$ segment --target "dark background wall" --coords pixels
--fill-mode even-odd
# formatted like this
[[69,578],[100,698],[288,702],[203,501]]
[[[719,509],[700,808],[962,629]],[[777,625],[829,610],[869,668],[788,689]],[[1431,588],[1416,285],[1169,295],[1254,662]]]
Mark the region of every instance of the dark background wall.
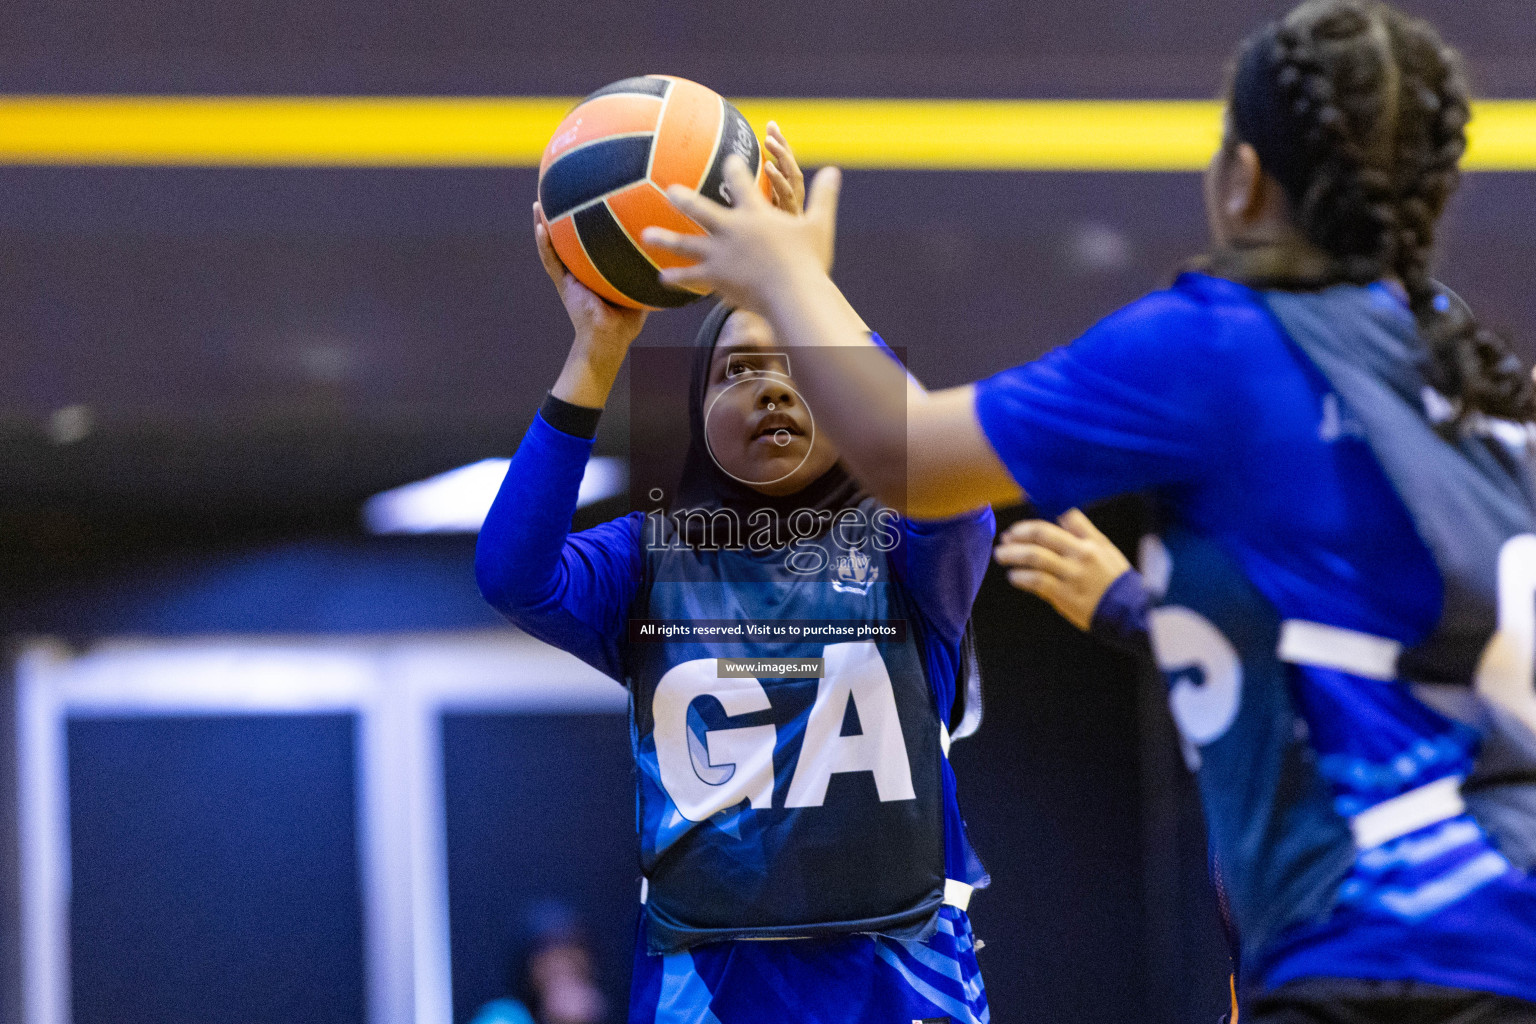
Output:
[[77,1022],[114,1021],[129,1024],[206,1020],[352,1022],[364,1018],[363,925],[357,854],[353,715],[330,715],[77,719],[67,728],[72,894],[70,928],[73,1017]]
[[[467,540],[368,540],[358,533],[358,503],[377,490],[511,449],[562,361],[570,329],[533,255],[526,225],[533,171],[4,168],[0,173],[0,632],[67,636],[454,628],[494,622],[472,590]],[[664,2],[506,3],[13,0],[0,15],[0,93],[579,94],[622,75],[656,70],[696,77],[731,96],[1210,97],[1237,38],[1285,3],[1176,0],[1149,8],[1114,0],[936,5]],[[1205,1021],[1219,1015],[1226,962],[1205,882],[1199,823],[1156,691],[1141,687],[1131,664],[1090,644],[993,574],[976,609],[990,705],[984,732],[955,750],[964,808],[996,884],[974,907],[998,1021]],[[1021,174],[856,171],[845,186],[838,277],[859,307],[930,385],[955,384],[1049,350],[1119,304],[1161,284],[1204,241],[1197,177],[1185,174]],[[524,723],[495,720],[451,725],[450,831],[484,840],[457,853],[455,987],[465,1004],[485,993],[507,951],[488,937],[518,913],[525,894],[497,886],[495,864],[514,838],[512,781],[499,791],[500,749]],[[1448,220],[1441,274],[1528,356],[1536,351],[1536,304],[1525,271],[1536,259],[1536,177],[1473,175]],[[1416,0],[1467,52],[1484,95],[1536,93],[1536,25],[1526,0]],[[604,980],[621,1001],[632,904],[607,889]],[[609,828],[570,834],[599,864],[619,864],[633,838],[606,803]],[[703,308],[654,316],[646,344],[685,344]],[[631,396],[622,392],[604,422],[599,450],[623,455]],[[1126,544],[1135,537],[1134,509],[1099,512]],[[56,416],[83,406],[86,436],[69,441]],[[94,737],[99,758],[131,750],[123,735]]]
[[508,969],[547,907],[564,907],[585,925],[598,959],[599,980],[615,1020],[625,1003],[638,909],[637,858],[634,847],[634,794],[627,719],[620,715],[575,715],[451,714],[442,723],[455,1020],[468,1021],[478,1005],[506,992]]
[[[1208,96],[1219,84],[1219,68],[1237,38],[1258,21],[1291,6],[1274,0],[1176,0],[1139,8],[1118,0],[1085,0],[1072,4],[978,0],[948,4],[902,4],[863,0],[761,4],[676,0],[590,0],[579,5],[548,0],[510,4],[434,0],[365,4],[349,0],[233,0],[213,6],[190,0],[15,0],[0,28],[0,90],[61,92],[472,93],[578,94],[623,75],[662,70],[696,78],[732,95],[1003,96]],[[1536,30],[1524,0],[1406,0],[1403,8],[1446,21],[1452,37],[1478,58],[1479,80],[1489,95],[1528,95]]]

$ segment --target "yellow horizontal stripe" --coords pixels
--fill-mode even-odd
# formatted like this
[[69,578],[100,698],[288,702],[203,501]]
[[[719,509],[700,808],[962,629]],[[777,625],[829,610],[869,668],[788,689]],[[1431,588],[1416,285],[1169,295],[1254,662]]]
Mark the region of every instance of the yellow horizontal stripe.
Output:
[[[550,133],[575,100],[561,97],[463,98],[353,98],[0,96],[0,164],[267,166],[535,166]],[[805,163],[888,169],[1188,171],[1202,168],[1219,140],[1221,105],[1203,101],[1026,101],[833,99],[750,99],[737,104],[759,130],[770,117],[780,122]],[[1484,170],[1536,170],[1536,101],[1484,101],[1476,106],[1466,167]]]
[[834,163],[851,168],[978,170],[1183,170],[1204,167],[1220,140],[1221,108],[1217,103],[1130,101],[800,100],[747,100],[736,104],[758,130],[771,117],[778,120],[796,149],[809,164]]
[[1475,103],[1473,121],[1468,125],[1469,147],[1462,166],[1474,170],[1501,171],[1536,171],[1536,101],[1522,100],[1500,100]]
[[537,163],[543,147],[572,102],[564,99],[154,97],[0,97],[0,162],[15,164],[385,166],[522,166]]

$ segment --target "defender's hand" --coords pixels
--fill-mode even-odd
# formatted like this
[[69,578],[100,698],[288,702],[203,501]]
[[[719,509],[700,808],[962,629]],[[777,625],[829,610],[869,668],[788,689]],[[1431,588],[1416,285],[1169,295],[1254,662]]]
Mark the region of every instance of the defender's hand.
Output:
[[794,287],[795,278],[808,274],[823,276],[833,260],[840,173],[834,168],[823,168],[812,182],[804,215],[798,217],[775,208],[757,190],[744,161],[734,153],[726,161],[725,176],[735,205],[729,209],[681,186],[672,186],[666,194],[676,207],[710,234],[703,236],[682,234],[657,227],[647,228],[642,237],[646,242],[695,261],[692,266],[662,269],[661,280],[670,286],[715,292],[727,304],[767,315],[772,298]]
[[1124,555],[1076,508],[1059,517],[1058,525],[1042,520],[1021,521],[1007,528],[994,552],[995,561],[1008,568],[1008,579],[1013,586],[1042,598],[1077,628],[1087,631],[1104,593],[1131,565]]
[[765,173],[772,188],[774,205],[788,213],[799,214],[803,212],[805,195],[805,182],[803,173],[792,150],[777,123],[769,120],[765,142],[769,157],[765,167]]

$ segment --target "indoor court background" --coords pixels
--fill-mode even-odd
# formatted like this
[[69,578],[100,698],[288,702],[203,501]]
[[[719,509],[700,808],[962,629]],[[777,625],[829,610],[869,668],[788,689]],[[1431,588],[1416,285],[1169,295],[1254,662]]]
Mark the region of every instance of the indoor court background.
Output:
[[[461,1024],[494,995],[519,921],[541,899],[569,900],[591,924],[614,1021],[626,996],[637,882],[623,695],[529,697],[545,680],[474,590],[471,535],[369,536],[359,512],[371,494],[512,450],[564,359],[570,328],[531,248],[532,166],[133,166],[6,158],[4,100],[27,96],[574,97],[631,73],[678,73],[735,98],[1212,99],[1236,41],[1289,3],[1236,0],[981,2],[947,4],[631,2],[10,0],[0,12],[0,629],[9,650],[0,709],[0,1021],[95,1023],[360,1021]],[[1213,1022],[1223,1010],[1228,966],[1206,875],[1199,817],[1156,686],[991,573],[975,612],[989,703],[983,731],[954,750],[963,809],[994,884],[972,906],[995,1021]],[[959,383],[1043,353],[1172,275],[1205,238],[1195,172],[963,170],[859,167],[845,179],[836,276],[856,305],[930,387]],[[1536,158],[1524,170],[1470,173],[1447,221],[1440,274],[1529,358],[1536,353]],[[1536,97],[1536,23],[1528,0],[1408,0],[1468,54],[1480,96]],[[349,694],[321,700],[283,675],[221,668],[220,653],[275,650],[315,672],[364,672]],[[391,746],[385,718],[416,735],[423,775],[379,780]],[[642,344],[688,344],[706,306],[653,316]],[[101,651],[108,672],[71,705],[46,687]],[[18,830],[27,801],[66,812],[53,848]],[[622,387],[599,432],[598,454],[624,456],[628,407]],[[59,942],[40,953],[22,931],[61,892]],[[210,656],[187,683],[231,696],[202,702],[167,683],[190,648]],[[383,799],[393,785],[422,801],[402,847]],[[1119,542],[1134,545],[1138,511],[1127,502],[1097,513]],[[115,685],[113,651],[151,658],[138,687]],[[40,794],[21,758],[42,749],[58,790]],[[402,643],[424,648],[405,684],[391,653]],[[614,497],[581,510],[578,526],[624,511]],[[430,886],[411,873],[419,855],[441,869]],[[404,716],[391,702],[439,689]],[[484,642],[513,651],[476,662]]]

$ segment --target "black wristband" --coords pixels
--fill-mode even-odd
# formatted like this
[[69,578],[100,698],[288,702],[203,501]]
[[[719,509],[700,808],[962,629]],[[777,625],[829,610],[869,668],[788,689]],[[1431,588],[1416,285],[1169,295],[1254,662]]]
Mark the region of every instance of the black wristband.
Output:
[[587,440],[595,438],[602,409],[585,407],[566,402],[558,398],[551,393],[547,393],[540,410],[540,415],[550,426],[564,433]]

